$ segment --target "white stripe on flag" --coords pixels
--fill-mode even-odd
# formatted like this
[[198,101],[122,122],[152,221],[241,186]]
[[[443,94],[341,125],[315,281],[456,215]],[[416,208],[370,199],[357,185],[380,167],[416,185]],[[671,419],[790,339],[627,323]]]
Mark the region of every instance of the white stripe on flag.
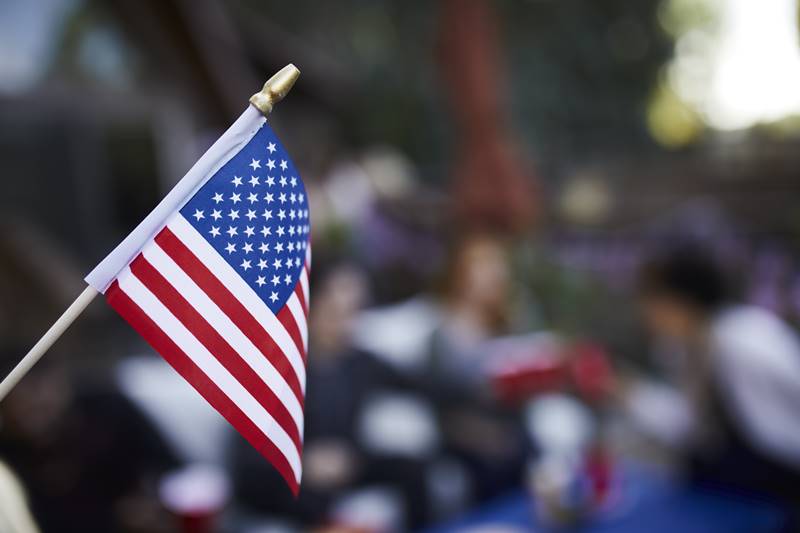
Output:
[[305,351],[307,352],[307,328],[306,319],[297,294],[293,292],[287,301],[287,305],[292,315],[300,333]]
[[286,356],[298,377],[302,391],[305,392],[305,366],[297,347],[286,330],[266,304],[244,280],[185,218],[179,212],[169,222],[167,226],[177,238],[197,256],[232,294],[239,301],[243,304],[275,342],[279,348]]
[[301,475],[301,466],[299,454],[292,440],[279,424],[258,402],[184,326],[138,278],[126,267],[120,274],[118,278],[119,287],[201,370],[253,423],[265,436],[271,440],[287,460],[299,482]]
[[232,348],[273,392],[285,406],[297,426],[300,435],[303,435],[303,413],[299,402],[284,379],[267,358],[212,300],[156,243],[151,241],[141,252],[144,256],[187,301]]
[[303,267],[300,279],[300,281],[306,305],[306,309],[309,309],[309,287],[308,270],[311,266],[309,265]]

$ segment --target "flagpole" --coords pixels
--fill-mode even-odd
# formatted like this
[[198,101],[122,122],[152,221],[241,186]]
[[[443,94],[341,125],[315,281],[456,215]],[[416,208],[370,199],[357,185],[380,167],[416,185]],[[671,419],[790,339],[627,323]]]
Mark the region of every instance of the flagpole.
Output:
[[2,401],[5,397],[30,370],[64,332],[78,317],[99,293],[91,285],[87,287],[48,330],[5,378],[0,383],[0,401]]
[[[0,383],[0,402],[4,399],[7,395],[60,337],[65,331],[80,315],[99,293],[94,287],[88,286],[48,330],[5,378]],[[293,64],[289,64],[272,76],[264,85],[261,91],[251,96],[249,102],[265,116],[269,115],[275,104],[284,98],[299,77],[300,71]]]

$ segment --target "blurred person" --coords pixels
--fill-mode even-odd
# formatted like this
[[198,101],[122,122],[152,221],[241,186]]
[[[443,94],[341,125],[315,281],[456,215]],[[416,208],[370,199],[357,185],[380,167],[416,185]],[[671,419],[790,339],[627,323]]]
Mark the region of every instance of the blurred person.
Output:
[[424,377],[429,395],[436,406],[447,452],[466,467],[472,486],[472,497],[478,501],[487,499],[518,484],[525,453],[525,444],[517,413],[500,406],[491,392],[486,367],[489,351],[486,342],[509,332],[511,275],[506,248],[502,241],[489,235],[469,235],[458,242],[451,252],[444,278],[441,324],[431,337],[430,352]]
[[642,268],[640,278],[641,307],[646,324],[655,336],[671,343],[673,356],[669,362],[676,371],[676,387],[637,385],[629,387],[626,402],[634,416],[654,432],[685,451],[693,480],[701,483],[774,495],[800,504],[800,341],[795,331],[771,311],[739,303],[733,297],[724,272],[705,249],[685,244],[650,259]]
[[403,389],[407,386],[398,375],[372,355],[354,347],[351,340],[353,323],[368,294],[364,275],[352,265],[338,263],[326,266],[319,258],[315,263],[312,284],[309,349],[305,409],[306,417],[303,452],[303,479],[298,499],[294,500],[273,468],[241,439],[236,439],[232,452],[233,474],[237,496],[248,507],[259,512],[279,515],[310,525],[324,524],[331,519],[331,511],[339,499],[346,494],[368,486],[383,485],[397,489],[402,496],[409,526],[419,525],[424,518],[425,497],[422,466],[417,462],[385,456],[363,444],[360,422],[375,399],[383,392]]
[[483,342],[507,333],[510,313],[509,297],[510,287],[510,271],[506,257],[507,251],[501,242],[489,236],[479,235],[466,237],[456,245],[450,255],[443,279],[442,304],[442,321],[432,340],[431,366],[436,375],[444,378],[441,386],[454,389],[474,389],[479,386],[484,378],[482,365],[485,354],[479,349]]
[[[33,513],[45,532],[149,532],[170,531],[170,520],[159,503],[157,493],[157,478],[175,464],[173,455],[145,418],[116,390],[89,390],[72,384],[63,365],[54,354],[48,354],[0,404],[2,427],[0,434],[0,456],[17,474],[28,492]],[[14,350],[15,356],[23,352]]]

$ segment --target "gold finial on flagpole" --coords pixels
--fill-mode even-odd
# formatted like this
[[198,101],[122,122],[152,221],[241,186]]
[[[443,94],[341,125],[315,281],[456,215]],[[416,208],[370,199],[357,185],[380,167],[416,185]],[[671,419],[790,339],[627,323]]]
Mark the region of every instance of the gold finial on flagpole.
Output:
[[283,99],[290,90],[300,75],[300,71],[292,63],[284,67],[269,79],[264,85],[261,91],[251,96],[249,101],[253,105],[265,116],[271,112],[274,104]]

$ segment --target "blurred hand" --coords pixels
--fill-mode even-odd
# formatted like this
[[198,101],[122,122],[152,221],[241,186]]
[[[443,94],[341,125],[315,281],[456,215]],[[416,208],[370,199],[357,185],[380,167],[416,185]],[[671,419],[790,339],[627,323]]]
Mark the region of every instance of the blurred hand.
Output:
[[311,488],[319,490],[328,490],[341,487],[351,482],[355,477],[357,470],[357,460],[354,450],[347,442],[336,440],[327,440],[308,444],[304,450],[304,473],[303,482]]
[[609,403],[617,405],[626,405],[631,395],[633,390],[641,380],[633,371],[625,371],[624,369],[621,371],[617,371],[610,382],[605,394],[605,398]]

